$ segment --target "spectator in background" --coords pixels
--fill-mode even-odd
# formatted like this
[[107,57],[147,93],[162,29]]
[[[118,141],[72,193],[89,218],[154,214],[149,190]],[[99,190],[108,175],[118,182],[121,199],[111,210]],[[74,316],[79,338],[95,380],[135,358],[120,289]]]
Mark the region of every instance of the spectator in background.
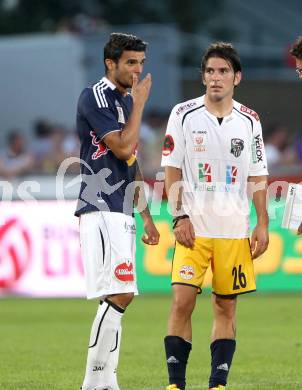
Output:
[[25,140],[23,136],[19,130],[13,130],[8,134],[7,141],[7,148],[1,153],[0,158],[0,176],[7,178],[11,178],[27,174],[31,172],[34,165],[34,159],[32,155],[26,149]]
[[265,145],[268,167],[271,168],[276,167],[280,165],[290,165],[294,163],[296,159],[295,153],[292,147],[289,146],[290,137],[290,133],[288,128],[282,124],[273,124],[268,130],[265,135]]
[[47,120],[43,119],[39,119],[34,125],[34,140],[32,145],[32,149],[35,159],[35,170],[39,172],[43,171],[43,162],[46,156],[49,152],[51,148],[52,143],[51,139],[52,129],[52,124]]
[[155,175],[160,169],[161,155],[161,150],[164,137],[169,114],[162,112],[158,110],[153,110],[148,113],[143,122],[141,128],[141,138],[139,148],[139,158],[141,162],[144,167],[144,172],[146,177],[150,179],[154,179]]
[[[296,64],[296,71],[300,79],[302,79],[302,36],[300,36],[296,41],[293,46],[290,52],[293,57],[295,58]],[[297,147],[297,152],[302,162],[302,140],[301,136],[299,140],[298,138]],[[302,221],[298,229],[298,234],[302,234]]]
[[290,49],[290,54],[295,58],[296,64],[296,71],[298,75],[299,78],[302,79],[302,36],[300,36],[296,41],[292,47],[291,51]]

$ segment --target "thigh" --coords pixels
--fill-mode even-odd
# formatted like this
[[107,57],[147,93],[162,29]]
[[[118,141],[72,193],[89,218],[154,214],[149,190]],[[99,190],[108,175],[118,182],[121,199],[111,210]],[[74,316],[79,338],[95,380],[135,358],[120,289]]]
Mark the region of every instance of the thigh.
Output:
[[196,287],[200,293],[206,271],[211,261],[212,253],[212,239],[203,237],[196,237],[193,249],[185,247],[177,242],[176,243],[172,266],[172,285],[180,284],[181,285],[187,285]]
[[252,262],[249,240],[247,239],[214,239],[214,257],[212,265],[213,277],[212,284],[214,293],[223,296],[233,296],[244,293],[255,291],[256,287],[255,280],[253,261]]
[[87,299],[96,298],[103,298],[109,295],[128,293],[133,293],[137,294],[137,290],[135,266],[135,250],[136,230],[135,221],[133,217],[120,213],[114,213],[98,211],[82,215],[80,219],[80,237],[82,258],[84,265],[87,294]]

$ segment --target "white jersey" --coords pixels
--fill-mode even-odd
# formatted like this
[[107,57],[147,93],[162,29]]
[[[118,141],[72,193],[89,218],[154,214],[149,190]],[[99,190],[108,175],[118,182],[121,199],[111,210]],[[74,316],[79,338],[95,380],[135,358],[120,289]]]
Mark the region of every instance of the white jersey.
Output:
[[183,185],[183,210],[189,215],[194,227],[196,236],[220,238],[244,238],[249,236],[249,202],[247,196],[247,180],[249,176],[257,176],[268,175],[261,125],[257,113],[233,100],[233,109],[230,115],[224,117],[220,124],[217,117],[210,113],[204,105],[204,96],[176,105],[173,109],[169,118],[163,150],[162,166],[170,166],[182,169]]

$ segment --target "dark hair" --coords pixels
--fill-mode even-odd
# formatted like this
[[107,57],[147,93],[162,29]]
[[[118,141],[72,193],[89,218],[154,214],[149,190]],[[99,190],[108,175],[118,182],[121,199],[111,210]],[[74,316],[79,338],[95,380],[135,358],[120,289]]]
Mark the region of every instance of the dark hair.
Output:
[[216,42],[212,44],[211,44],[207,50],[202,58],[201,64],[201,68],[202,74],[204,74],[207,62],[210,58],[215,57],[221,58],[224,59],[231,64],[232,68],[235,73],[240,71],[242,70],[241,63],[239,55],[232,45],[233,44],[222,42]]
[[104,48],[104,57],[105,71],[108,71],[105,61],[107,59],[112,59],[116,64],[122,55],[123,51],[132,51],[145,52],[147,45],[147,43],[143,41],[139,38],[135,36],[130,34],[118,33],[111,33],[109,41],[106,44]]
[[290,54],[295,57],[299,59],[302,59],[302,36],[300,36],[293,45],[291,51],[290,49]]

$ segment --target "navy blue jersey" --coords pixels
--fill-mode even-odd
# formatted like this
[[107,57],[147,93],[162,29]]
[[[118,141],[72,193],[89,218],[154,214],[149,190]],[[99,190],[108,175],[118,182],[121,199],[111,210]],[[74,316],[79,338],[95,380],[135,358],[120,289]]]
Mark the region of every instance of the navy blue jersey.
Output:
[[78,216],[83,213],[100,210],[104,211],[119,212],[132,215],[133,211],[133,191],[135,176],[137,168],[137,163],[134,155],[129,161],[119,160],[103,141],[104,137],[111,132],[122,131],[129,117],[132,107],[132,98],[130,94],[123,96],[111,82],[104,76],[99,82],[92,86],[84,89],[79,98],[77,112],[77,130],[81,144],[80,156],[81,160],[81,170],[82,180],[76,213],[74,214]]

